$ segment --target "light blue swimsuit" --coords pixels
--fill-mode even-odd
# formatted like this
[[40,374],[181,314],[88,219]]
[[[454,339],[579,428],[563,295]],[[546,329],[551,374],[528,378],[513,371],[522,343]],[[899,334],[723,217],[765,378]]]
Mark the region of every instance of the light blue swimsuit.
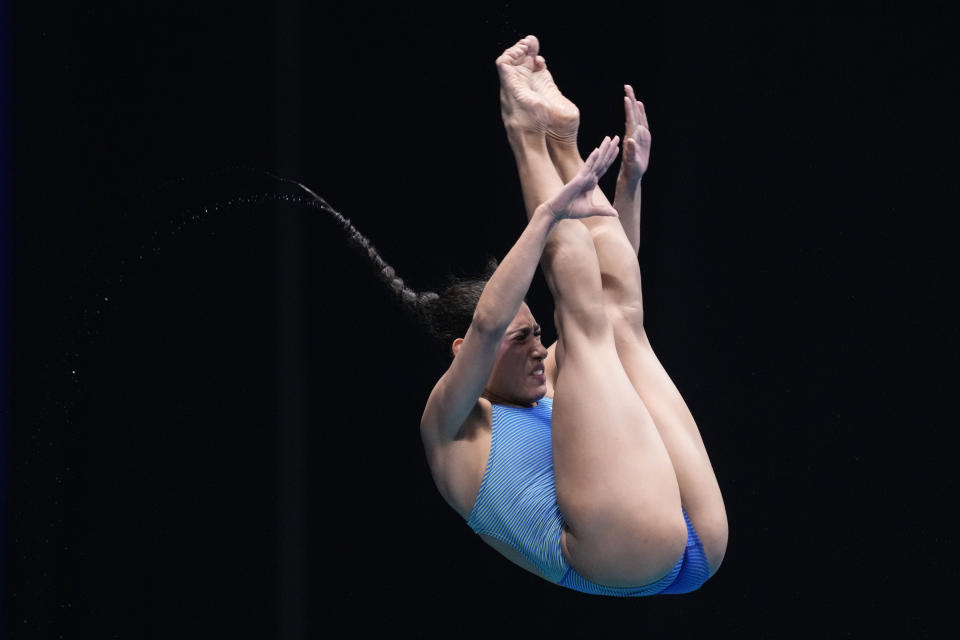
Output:
[[576,572],[563,555],[560,542],[564,521],[557,502],[554,478],[551,433],[553,399],[544,396],[536,407],[526,408],[492,404],[492,431],[489,458],[475,504],[466,522],[474,532],[490,536],[513,547],[538,568],[546,579],[559,585],[589,594],[627,597],[690,592],[698,588],[710,575],[701,543],[691,522],[684,511],[688,534],[685,553],[669,574],[652,584],[636,587],[613,588],[591,582]]

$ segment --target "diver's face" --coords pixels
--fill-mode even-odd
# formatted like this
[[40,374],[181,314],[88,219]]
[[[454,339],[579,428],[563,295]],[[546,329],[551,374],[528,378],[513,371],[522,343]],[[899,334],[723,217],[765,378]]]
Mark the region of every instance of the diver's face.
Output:
[[541,341],[541,331],[528,306],[524,303],[509,326],[500,344],[496,360],[484,394],[494,401],[522,405],[531,405],[543,397],[547,391],[544,361],[548,353]]

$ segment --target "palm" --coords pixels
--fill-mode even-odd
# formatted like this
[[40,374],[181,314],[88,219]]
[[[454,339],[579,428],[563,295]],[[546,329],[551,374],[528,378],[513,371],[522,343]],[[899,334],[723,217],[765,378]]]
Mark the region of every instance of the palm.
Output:
[[649,164],[651,140],[651,136],[649,130],[644,125],[636,128],[625,144],[623,155],[623,162],[621,170],[627,172],[627,177],[638,179],[645,173]]
[[587,183],[589,186],[582,192],[576,195],[572,201],[567,205],[566,210],[569,218],[582,218],[600,214],[606,211],[605,207],[602,208],[595,204],[592,199],[593,189],[596,185]]
[[601,145],[590,154],[578,174],[559,191],[547,204],[557,218],[584,218],[594,216],[617,216],[616,212],[605,200],[598,203],[593,200],[594,190],[599,180],[616,158],[618,137],[612,140],[605,138]]
[[640,180],[648,168],[650,155],[651,141],[651,135],[645,109],[642,103],[636,100],[633,89],[630,85],[625,85],[625,92],[624,103],[626,120],[622,163],[619,178],[634,182]]

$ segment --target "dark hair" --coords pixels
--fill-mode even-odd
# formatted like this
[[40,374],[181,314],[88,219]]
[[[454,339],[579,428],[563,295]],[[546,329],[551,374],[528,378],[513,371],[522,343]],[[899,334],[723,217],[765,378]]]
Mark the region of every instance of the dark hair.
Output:
[[335,210],[319,197],[315,196],[322,204],[322,208],[329,212],[343,227],[351,246],[369,259],[371,265],[379,278],[394,295],[401,305],[437,342],[437,347],[449,356],[452,340],[465,335],[470,325],[482,291],[498,265],[497,259],[489,258],[482,277],[468,278],[449,277],[447,284],[440,293],[428,291],[418,292],[407,286],[390,265],[381,257],[368,238],[358,231],[347,218]]
[[483,276],[472,278],[459,278],[451,276],[447,284],[437,298],[420,306],[419,317],[425,327],[434,338],[439,341],[446,354],[450,355],[450,344],[457,338],[464,337],[472,321],[480,297],[486,284],[499,264],[491,257],[486,266]]

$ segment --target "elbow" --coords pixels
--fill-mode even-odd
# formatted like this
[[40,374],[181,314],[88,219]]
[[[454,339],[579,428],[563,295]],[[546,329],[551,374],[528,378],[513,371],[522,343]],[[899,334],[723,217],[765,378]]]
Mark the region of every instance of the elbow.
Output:
[[504,320],[500,315],[492,313],[488,310],[478,306],[473,315],[471,323],[471,329],[476,333],[480,335],[494,337],[498,341],[505,331],[511,319]]

